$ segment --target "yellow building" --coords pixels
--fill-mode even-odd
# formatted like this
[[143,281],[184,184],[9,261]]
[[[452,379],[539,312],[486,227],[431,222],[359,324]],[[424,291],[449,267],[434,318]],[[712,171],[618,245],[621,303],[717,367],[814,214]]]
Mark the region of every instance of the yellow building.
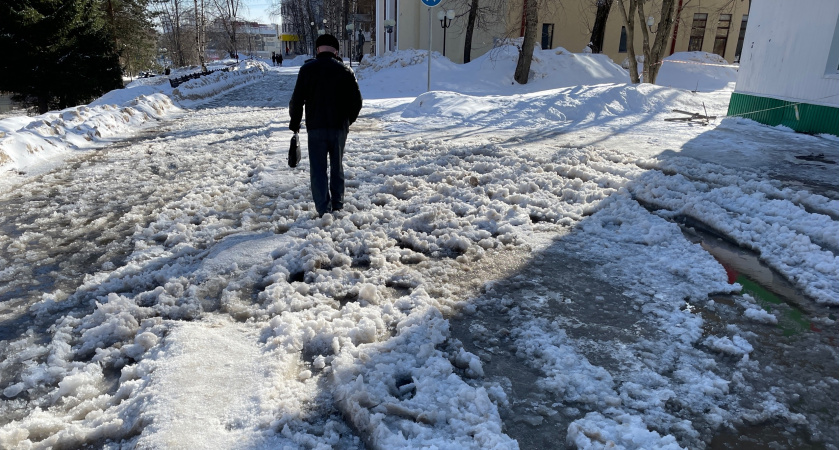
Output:
[[[446,32],[446,56],[456,62],[464,62],[464,46],[467,16],[464,4],[445,1],[430,9],[419,0],[377,0],[377,53],[381,54],[391,49],[428,49],[430,28],[432,37],[432,51],[443,52],[444,31]],[[677,0],[677,16],[664,54],[669,55],[676,52],[701,51],[718,54],[731,63],[738,60],[747,22],[750,0]],[[596,13],[595,0],[556,0],[542,2],[538,14],[537,44],[544,48],[562,47],[573,52],[582,52],[589,44]],[[476,29],[472,41],[471,59],[490,51],[501,39],[524,36],[523,0],[507,0],[496,18],[484,18],[484,22],[492,24],[482,29]],[[618,65],[624,63],[627,57],[627,38],[618,1],[614,1],[607,21],[602,53],[608,54]],[[660,1],[647,0],[643,3],[652,26],[645,25],[644,30],[657,31]],[[456,16],[449,28],[444,30],[437,16],[439,11],[454,9]],[[642,55],[642,26],[636,23],[634,36],[636,55]],[[390,38],[386,31],[389,19],[394,21]]]

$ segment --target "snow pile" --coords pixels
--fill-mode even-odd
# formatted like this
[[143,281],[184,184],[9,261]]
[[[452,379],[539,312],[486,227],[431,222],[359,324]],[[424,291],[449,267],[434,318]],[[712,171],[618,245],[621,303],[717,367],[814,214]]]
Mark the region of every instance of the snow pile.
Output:
[[755,299],[748,294],[743,294],[744,317],[760,323],[770,324],[774,325],[778,323],[778,318],[773,314],[758,306]]
[[[448,356],[434,347],[445,343],[448,336],[448,323],[435,308],[420,309],[397,325],[397,335],[379,345],[345,348],[332,360],[333,380],[337,387],[335,394],[340,408],[362,435],[371,437],[368,443],[375,448],[409,448],[429,446],[444,448],[487,448],[510,449],[518,448],[517,443],[502,433],[502,424],[496,408],[485,389],[470,387],[456,372]],[[473,356],[465,366],[473,367],[474,373],[480,372],[480,362]]]
[[163,119],[180,110],[167,96],[159,93],[151,93],[147,95],[141,95],[121,104],[98,104],[90,106],[79,106],[34,117],[21,116],[0,120],[0,167],[5,170],[27,171],[30,166],[50,161],[75,150],[98,148],[113,142],[113,138],[121,137],[158,120]]
[[717,54],[704,52],[678,52],[664,59],[656,80],[656,85],[667,86],[694,91],[705,92],[714,91],[723,89],[734,90],[738,69],[738,65],[732,65]]
[[265,63],[253,60],[245,60],[234,70],[228,72],[222,71],[218,71],[202,77],[188,81],[180,85],[172,91],[173,98],[179,101],[188,100],[199,100],[219,94],[219,93],[252,81],[262,76],[264,72],[268,67]]
[[[378,72],[384,69],[389,69],[398,68],[421,64],[427,61],[428,55],[428,51],[410,49],[406,50],[400,50],[388,52],[384,55],[379,57],[368,54],[365,55],[357,69],[357,76],[360,80],[365,78],[369,72]],[[442,59],[441,53],[432,51],[433,59]]]
[[745,339],[737,335],[731,338],[727,337],[721,337],[709,336],[703,343],[713,350],[723,353],[735,356],[743,356],[747,355],[753,351],[752,345]]
[[673,436],[662,436],[657,432],[648,430],[642,419],[637,416],[625,413],[616,414],[616,418],[609,418],[597,412],[591,412],[586,415],[585,419],[573,423],[568,430],[566,445],[582,450],[611,449],[644,449],[679,450],[683,449]]
[[[512,95],[570,86],[609,83],[627,83],[629,79],[627,72],[614,63],[606,55],[578,54],[571,53],[562,48],[547,50],[535,49],[528,85],[521,85],[512,80],[519,53],[518,48],[512,45],[505,45],[496,48],[466,64],[456,64],[436,52],[432,51],[431,90],[443,90],[473,95]],[[428,51],[412,50],[391,51],[382,57],[365,57],[356,73],[361,85],[365,87],[365,98],[381,98],[419,95],[426,91],[428,66]]]
[[[449,91],[434,91],[420,94],[402,111],[401,118],[421,121],[439,126],[455,123],[469,127],[494,125],[521,128],[544,126],[554,129],[603,124],[623,115],[633,114],[647,118],[653,113],[659,114],[663,104],[672,103],[673,89],[650,85],[605,84],[583,89],[579,87],[554,89],[502,96],[467,95]],[[395,129],[401,126],[394,124]]]
[[283,67],[290,67],[301,66],[308,60],[313,57],[310,55],[298,55],[293,58],[289,59],[284,58],[283,63],[282,62]]
[[46,167],[75,151],[100,148],[141,129],[183,112],[180,108],[191,106],[206,99],[260,78],[267,67],[264,63],[248,60],[241,63],[231,71],[218,71],[204,77],[187,81],[175,89],[170,88],[168,77],[155,77],[136,80],[123,89],[114,90],[85,106],[78,106],[33,117],[20,116],[0,120],[0,169],[26,172]]

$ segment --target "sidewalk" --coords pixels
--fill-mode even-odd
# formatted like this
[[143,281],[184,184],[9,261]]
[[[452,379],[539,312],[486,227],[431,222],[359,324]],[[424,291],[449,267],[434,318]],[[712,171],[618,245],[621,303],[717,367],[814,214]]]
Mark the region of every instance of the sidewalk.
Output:
[[[687,142],[679,154],[735,168],[746,168],[782,182],[784,186],[794,189],[804,189],[812,193],[821,195],[834,200],[838,200],[838,164],[840,160],[837,138],[826,136],[813,136],[742,121],[736,123],[725,121],[722,124],[701,135],[695,140]],[[744,154],[731,151],[733,141],[737,143],[745,150]],[[764,156],[758,160],[757,155]]]

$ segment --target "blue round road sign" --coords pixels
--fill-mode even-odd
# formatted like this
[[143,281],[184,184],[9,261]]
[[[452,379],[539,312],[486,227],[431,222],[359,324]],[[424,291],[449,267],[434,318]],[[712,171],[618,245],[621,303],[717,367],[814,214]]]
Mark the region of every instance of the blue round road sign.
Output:
[[431,7],[433,7],[437,5],[442,1],[440,0],[421,0],[424,5]]

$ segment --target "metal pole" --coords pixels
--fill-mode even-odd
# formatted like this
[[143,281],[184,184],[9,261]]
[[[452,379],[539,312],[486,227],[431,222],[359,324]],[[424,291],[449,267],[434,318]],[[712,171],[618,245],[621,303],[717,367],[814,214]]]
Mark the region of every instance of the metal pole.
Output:
[[444,56],[445,58],[446,42],[446,32],[448,27],[444,27],[443,32],[443,41],[442,56]]
[[427,92],[431,91],[430,90],[431,71],[432,55],[432,19],[432,8],[430,7],[428,8],[429,22],[429,42],[428,61],[427,84]]

